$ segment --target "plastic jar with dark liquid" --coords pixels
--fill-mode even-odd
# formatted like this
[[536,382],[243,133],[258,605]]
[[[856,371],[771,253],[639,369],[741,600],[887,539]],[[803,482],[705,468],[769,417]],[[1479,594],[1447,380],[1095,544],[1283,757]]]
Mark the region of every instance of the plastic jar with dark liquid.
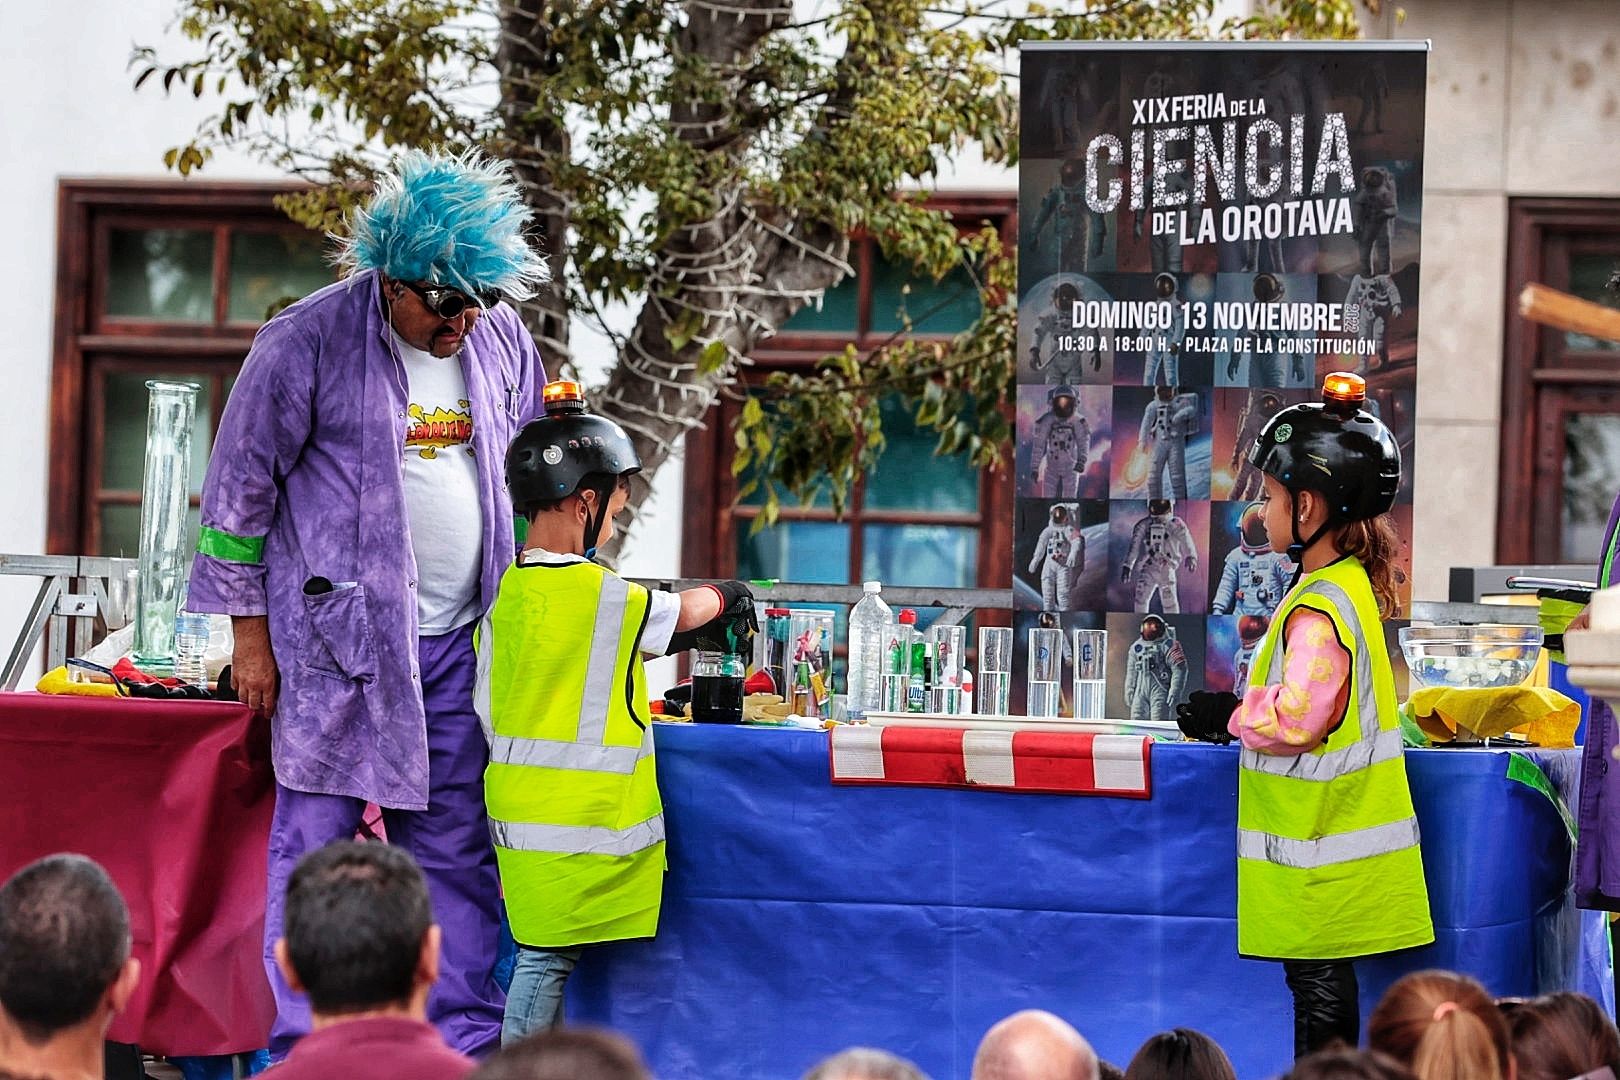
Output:
[[743,705],[745,665],[741,655],[732,653],[696,651],[692,668],[692,717],[695,722],[740,724],[743,719]]

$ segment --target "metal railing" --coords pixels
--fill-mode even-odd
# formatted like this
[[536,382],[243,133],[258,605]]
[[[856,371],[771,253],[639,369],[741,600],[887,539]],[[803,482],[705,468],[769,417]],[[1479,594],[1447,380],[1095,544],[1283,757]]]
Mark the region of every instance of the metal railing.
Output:
[[103,621],[124,624],[132,616],[133,597],[121,597],[118,605],[110,602],[109,581],[126,581],[137,562],[133,559],[102,557],[0,554],[0,575],[39,577],[43,580],[0,673],[0,689],[15,690],[25,666],[42,638],[46,641],[46,669],[62,666],[68,657],[82,655],[94,645],[98,615],[117,613],[117,618]]
[[[13,691],[41,638],[45,640],[47,669],[63,665],[69,656],[83,655],[95,644],[98,616],[104,625],[122,625],[133,616],[133,597],[120,597],[113,603],[110,581],[126,582],[137,560],[111,557],[0,554],[0,575],[39,577],[43,580],[0,673],[0,688]],[[891,607],[940,608],[939,625],[958,624],[976,610],[1012,610],[1014,597],[1011,589],[949,588],[885,586],[882,594]],[[1413,604],[1413,621],[1441,624],[1497,623],[1536,626],[1537,608],[1527,607],[1420,601]],[[834,604],[852,606],[863,596],[862,586],[774,582],[753,584],[754,595],[764,604]],[[680,590],[704,584],[706,579],[634,578],[648,588]]]

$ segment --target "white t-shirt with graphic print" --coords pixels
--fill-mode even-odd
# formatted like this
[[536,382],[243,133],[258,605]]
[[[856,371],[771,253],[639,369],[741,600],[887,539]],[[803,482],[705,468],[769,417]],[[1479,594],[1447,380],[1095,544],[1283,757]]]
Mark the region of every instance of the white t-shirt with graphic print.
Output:
[[480,586],[483,526],[477,465],[472,439],[474,422],[459,356],[440,358],[409,346],[395,334],[393,339],[406,372],[408,391],[407,429],[404,447],[404,489],[411,539],[418,570],[416,588],[421,635],[429,636],[444,634],[474,621],[480,613]]

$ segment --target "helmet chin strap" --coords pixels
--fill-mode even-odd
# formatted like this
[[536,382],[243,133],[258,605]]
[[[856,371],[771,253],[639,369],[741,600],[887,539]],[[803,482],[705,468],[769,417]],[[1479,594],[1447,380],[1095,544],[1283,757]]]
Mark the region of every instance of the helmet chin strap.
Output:
[[1293,543],[1286,549],[1286,553],[1295,565],[1295,571],[1289,588],[1297,585],[1303,574],[1303,558],[1305,551],[1315,544],[1329,529],[1332,524],[1331,516],[1321,524],[1308,540],[1301,539],[1300,529],[1301,519],[1298,503],[1298,493],[1290,489],[1290,518]]
[[587,507],[587,519],[585,523],[582,538],[582,546],[585,558],[594,562],[602,531],[606,523],[608,507],[612,493],[617,483],[617,478],[610,478],[607,482],[585,489],[595,493],[596,497],[594,504]]

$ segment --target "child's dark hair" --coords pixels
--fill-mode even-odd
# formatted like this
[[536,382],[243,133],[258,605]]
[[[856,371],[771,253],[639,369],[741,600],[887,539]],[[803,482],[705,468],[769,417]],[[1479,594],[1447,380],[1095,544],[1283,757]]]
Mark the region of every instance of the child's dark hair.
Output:
[[1392,518],[1388,513],[1375,518],[1348,523],[1340,528],[1335,539],[1336,548],[1341,554],[1352,556],[1362,563],[1368,574],[1380,615],[1387,620],[1398,616],[1400,608],[1399,589],[1406,577],[1397,564],[1401,544]]
[[589,473],[582,478],[574,493],[559,499],[527,502],[514,507],[515,512],[531,523],[540,513],[548,511],[561,511],[573,497],[587,490],[599,490],[610,483],[617,490],[629,491],[631,474],[627,473],[616,476],[605,473]]
[[1233,1068],[1222,1048],[1206,1034],[1187,1028],[1176,1028],[1149,1038],[1138,1050],[1125,1070],[1126,1080],[1236,1080]]
[[1607,1066],[1620,1069],[1620,1036],[1614,1024],[1593,999],[1575,992],[1561,991],[1524,1002],[1497,1002],[1507,1020],[1521,1080],[1566,1080]]

